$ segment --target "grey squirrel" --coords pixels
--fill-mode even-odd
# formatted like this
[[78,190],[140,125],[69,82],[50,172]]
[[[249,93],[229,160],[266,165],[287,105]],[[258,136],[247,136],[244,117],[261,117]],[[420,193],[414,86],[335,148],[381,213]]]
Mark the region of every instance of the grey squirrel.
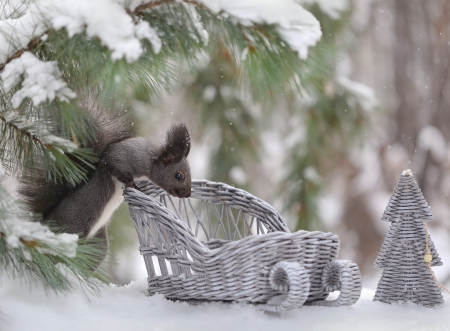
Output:
[[98,257],[99,263],[103,260],[107,252],[107,227],[112,215],[123,200],[122,193],[123,184],[134,187],[133,182],[137,180],[150,180],[172,195],[182,198],[189,197],[191,193],[191,178],[190,169],[187,159],[191,145],[189,132],[184,124],[173,125],[167,133],[165,143],[161,145],[154,144],[150,139],[134,137],[134,127],[129,115],[126,111],[118,112],[111,112],[101,108],[92,98],[86,98],[80,106],[87,114],[95,124],[96,138],[84,147],[92,148],[99,160],[95,170],[90,171],[87,182],[82,183],[74,187],[65,182],[61,183],[49,182],[45,180],[42,170],[38,167],[37,171],[41,174],[36,177],[24,177],[20,179],[19,192],[23,197],[31,212],[42,214],[44,222],[49,221],[63,232],[80,234],[80,237],[104,239],[105,244],[101,246],[102,254]]

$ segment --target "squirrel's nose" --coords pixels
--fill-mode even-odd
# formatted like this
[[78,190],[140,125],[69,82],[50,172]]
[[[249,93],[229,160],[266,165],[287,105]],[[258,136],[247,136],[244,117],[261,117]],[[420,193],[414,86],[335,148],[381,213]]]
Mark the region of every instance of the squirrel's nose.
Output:
[[191,195],[191,190],[189,189],[180,189],[175,191],[175,195],[180,198],[189,198]]

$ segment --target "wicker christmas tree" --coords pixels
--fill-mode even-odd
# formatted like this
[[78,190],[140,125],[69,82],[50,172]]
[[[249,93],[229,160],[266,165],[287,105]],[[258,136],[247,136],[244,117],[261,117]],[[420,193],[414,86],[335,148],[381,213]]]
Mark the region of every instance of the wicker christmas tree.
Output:
[[432,266],[438,266],[442,264],[434,245],[429,236],[426,222],[433,219],[430,209],[409,168],[403,172],[384,212],[382,219],[392,223],[388,234],[374,263],[375,267],[382,268],[383,272],[377,288],[374,300],[387,303],[400,302],[411,302],[429,307],[435,306],[443,303],[443,295],[431,269]]

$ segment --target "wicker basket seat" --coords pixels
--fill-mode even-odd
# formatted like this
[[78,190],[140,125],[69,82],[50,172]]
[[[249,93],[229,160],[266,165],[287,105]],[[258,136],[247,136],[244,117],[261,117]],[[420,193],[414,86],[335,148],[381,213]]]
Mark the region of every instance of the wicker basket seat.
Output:
[[[148,272],[149,294],[162,293],[169,299],[182,300],[234,301],[256,303],[261,310],[276,312],[299,307],[304,304],[329,306],[352,305],[360,298],[361,282],[359,269],[353,261],[337,260],[340,239],[331,233],[300,231],[291,234],[280,215],[266,202],[244,191],[225,184],[199,180],[193,181],[191,199],[176,199],[150,182],[137,183],[140,190],[126,187],[124,194],[139,237],[140,247]],[[338,299],[331,301],[325,300],[331,291],[341,290]]]

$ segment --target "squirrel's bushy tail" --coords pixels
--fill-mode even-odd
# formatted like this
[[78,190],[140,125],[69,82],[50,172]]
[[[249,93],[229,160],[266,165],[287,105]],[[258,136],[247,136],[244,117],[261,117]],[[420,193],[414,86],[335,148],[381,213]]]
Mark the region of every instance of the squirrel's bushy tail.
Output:
[[[78,103],[80,107],[86,114],[86,121],[94,125],[95,137],[79,147],[91,149],[100,161],[106,149],[112,144],[134,136],[134,129],[131,111],[112,103],[107,109],[99,105],[97,101],[97,96],[92,93],[84,93],[78,93]],[[43,166],[42,162],[36,161],[33,176],[22,176],[19,181],[19,186],[18,191],[25,201],[27,206],[31,212],[42,214],[44,218],[55,206],[74,190],[79,186],[74,186],[67,181],[57,182],[48,181],[44,174]],[[73,162],[86,169],[85,165],[77,158],[71,158]],[[95,169],[88,169],[87,178],[95,172]]]
[[135,133],[131,110],[127,109],[125,106],[116,104],[112,102],[109,103],[108,110],[98,104],[96,97],[91,94],[84,94],[79,103],[80,107],[86,112],[87,117],[95,127],[95,140],[90,142],[88,146],[84,146],[82,147],[92,148],[95,154],[100,158],[107,147],[114,143],[133,137]]

